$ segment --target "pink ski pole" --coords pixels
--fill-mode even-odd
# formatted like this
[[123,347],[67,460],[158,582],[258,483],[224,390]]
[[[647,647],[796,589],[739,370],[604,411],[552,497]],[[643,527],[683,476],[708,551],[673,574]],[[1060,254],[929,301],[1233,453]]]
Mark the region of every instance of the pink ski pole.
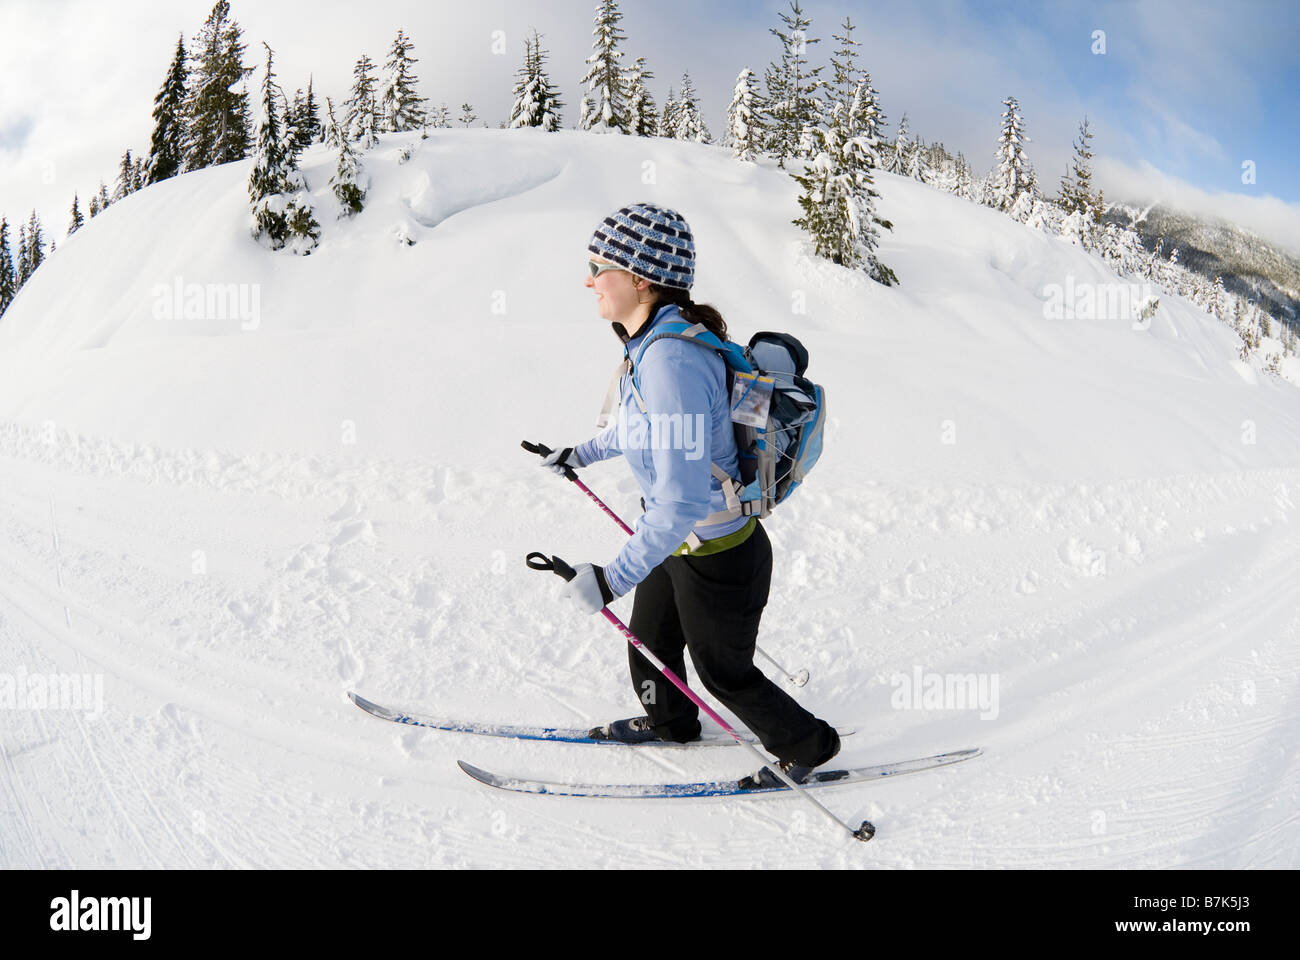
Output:
[[[576,472],[572,467],[564,466],[564,477],[572,482],[624,531],[628,536],[634,536],[634,531],[627,525],[598,497],[584,484],[578,478]],[[798,687],[802,687],[808,682],[810,675],[808,669],[802,669],[796,674],[792,674],[764,650],[756,644],[755,648],[757,652],[781,671],[785,677]],[[551,455],[553,451],[543,444],[534,444],[524,441],[520,444],[524,449],[544,457]]]
[[[764,756],[696,694],[665,664],[638,639],[623,622],[605,606],[600,611],[605,618],[620,631],[624,638],[648,660],[675,686],[700,709],[739,743],[752,752],[759,762],[834,823],[856,839],[865,842],[871,840],[875,833],[875,826],[865,819],[856,830],[848,825],[808,793],[806,789],[787,775],[780,766]],[[526,564],[531,569],[556,573],[568,582],[576,575],[574,569],[557,556],[549,558],[540,552],[527,554]]]
[[[564,468],[564,475],[566,479],[572,482],[596,504],[600,509],[616,523],[630,536],[634,535],[634,531],[629,527],[598,497],[583,483],[579,480],[575,470],[567,465]],[[550,456],[554,451],[542,444],[533,444],[523,440],[520,445],[526,450],[544,457]]]

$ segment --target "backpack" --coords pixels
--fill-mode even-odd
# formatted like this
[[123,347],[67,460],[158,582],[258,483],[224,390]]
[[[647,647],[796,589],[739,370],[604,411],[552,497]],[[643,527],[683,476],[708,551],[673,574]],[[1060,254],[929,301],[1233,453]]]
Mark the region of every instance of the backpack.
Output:
[[[793,495],[821,456],[826,397],[822,387],[803,377],[810,357],[801,342],[790,334],[766,332],[755,333],[745,348],[730,340],[722,341],[701,324],[673,321],[661,324],[641,345],[631,365],[633,395],[643,414],[647,411],[639,393],[638,365],[649,344],[664,338],[680,339],[717,352],[726,365],[726,384],[731,400],[740,478],[729,477],[715,462],[712,473],[721,480],[729,509],[709,517],[701,526],[724,522],[741,515],[764,518]],[[745,416],[745,422],[737,422],[737,415]]]

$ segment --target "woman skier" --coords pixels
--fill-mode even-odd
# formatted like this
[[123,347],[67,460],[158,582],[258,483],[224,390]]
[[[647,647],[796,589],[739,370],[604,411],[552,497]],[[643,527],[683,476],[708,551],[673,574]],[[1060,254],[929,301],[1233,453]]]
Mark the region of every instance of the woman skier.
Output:
[[[636,587],[630,630],[676,674],[684,678],[684,649],[688,649],[704,688],[740,718],[797,783],[838,753],[841,738],[830,725],[810,714],[752,663],[760,619],[769,594],[772,560],[771,544],[758,518],[729,512],[719,471],[732,478],[740,475],[723,359],[714,352],[679,339],[659,338],[646,350],[637,370],[638,399],[629,369],[646,337],[665,321],[698,322],[725,342],[727,325],[715,308],[691,302],[695,257],[692,232],[680,213],[640,202],[606,217],[591,237],[588,287],[596,294],[598,311],[623,342],[625,360],[613,423],[592,440],[551,453],[541,464],[558,474],[622,454],[642,490],[644,513],[618,556],[606,566],[576,564],[577,576],[560,588],[559,596],[591,615]],[[591,730],[591,737],[633,743],[658,739],[685,743],[701,735],[697,707],[629,644],[629,662],[634,691],[648,713]],[[765,768],[749,779],[754,786],[778,786],[779,780]]]

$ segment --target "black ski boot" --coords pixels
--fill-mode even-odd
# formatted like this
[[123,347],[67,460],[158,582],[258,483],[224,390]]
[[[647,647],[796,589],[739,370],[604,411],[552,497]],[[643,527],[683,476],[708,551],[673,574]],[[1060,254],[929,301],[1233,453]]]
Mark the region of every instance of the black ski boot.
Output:
[[648,717],[638,717],[615,721],[604,726],[594,728],[587,732],[587,737],[594,740],[609,741],[630,744],[636,744],[660,740]]
[[[832,730],[833,739],[832,748],[824,758],[814,765],[801,765],[792,760],[780,760],[777,765],[795,784],[803,784],[817,767],[826,764],[840,752],[841,743],[838,733]],[[754,774],[742,778],[739,782],[740,790],[756,790],[788,787],[785,782],[765,766]]]

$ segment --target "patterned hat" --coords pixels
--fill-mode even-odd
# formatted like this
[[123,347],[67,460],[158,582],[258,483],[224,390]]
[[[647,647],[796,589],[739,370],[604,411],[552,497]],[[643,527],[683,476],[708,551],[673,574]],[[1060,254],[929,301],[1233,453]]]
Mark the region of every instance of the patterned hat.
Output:
[[636,276],[664,286],[688,290],[693,286],[695,255],[693,237],[689,226],[678,212],[651,204],[639,203],[624,208],[606,218],[597,228],[588,246],[590,252],[624,268]]

